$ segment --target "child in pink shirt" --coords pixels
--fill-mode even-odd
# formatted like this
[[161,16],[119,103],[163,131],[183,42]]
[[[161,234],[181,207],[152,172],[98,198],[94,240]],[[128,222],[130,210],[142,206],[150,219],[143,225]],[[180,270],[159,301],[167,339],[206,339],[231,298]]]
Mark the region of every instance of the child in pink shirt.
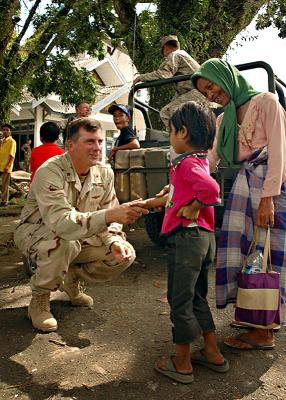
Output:
[[[170,167],[170,188],[169,193],[163,196],[145,200],[145,207],[151,208],[165,205],[165,215],[161,233],[167,237],[168,265],[168,301],[170,306],[173,338],[176,348],[174,356],[166,357],[159,360],[155,367],[156,371],[170,378],[182,383],[189,383],[193,381],[193,371],[192,364],[199,364],[218,372],[226,372],[229,368],[228,361],[222,356],[217,345],[214,321],[207,301],[208,283],[208,267],[212,264],[215,255],[214,214],[213,206],[219,202],[219,184],[210,176],[208,161],[206,157],[208,149],[212,148],[215,132],[215,116],[207,107],[194,102],[189,102],[181,106],[173,115],[170,121],[170,142],[174,149],[180,156],[173,160]],[[205,342],[204,349],[190,355],[190,344],[202,333]]]

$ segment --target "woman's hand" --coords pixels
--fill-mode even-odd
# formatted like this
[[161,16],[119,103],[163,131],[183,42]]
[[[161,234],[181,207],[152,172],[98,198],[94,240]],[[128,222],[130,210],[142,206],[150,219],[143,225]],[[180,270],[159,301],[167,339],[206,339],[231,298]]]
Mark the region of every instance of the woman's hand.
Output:
[[270,224],[270,226],[274,226],[274,209],[273,198],[271,197],[263,197],[265,198],[261,198],[256,214],[256,225],[260,227],[267,228]]

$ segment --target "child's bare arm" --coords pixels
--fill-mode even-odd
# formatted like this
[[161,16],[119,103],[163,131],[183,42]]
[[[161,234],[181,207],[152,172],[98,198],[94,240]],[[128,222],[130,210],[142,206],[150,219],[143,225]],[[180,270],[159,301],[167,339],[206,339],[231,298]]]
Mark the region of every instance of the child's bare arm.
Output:
[[[156,197],[147,199],[142,201],[142,205],[143,207],[148,209],[153,208],[157,208],[165,206],[166,203],[168,198],[168,194],[166,192],[166,194],[160,197]],[[140,203],[141,205],[141,202]]]
[[196,222],[198,218],[201,206],[201,205],[196,199],[189,205],[187,205],[183,207],[178,211],[177,216],[177,217],[181,217],[182,216],[188,219],[193,222]]

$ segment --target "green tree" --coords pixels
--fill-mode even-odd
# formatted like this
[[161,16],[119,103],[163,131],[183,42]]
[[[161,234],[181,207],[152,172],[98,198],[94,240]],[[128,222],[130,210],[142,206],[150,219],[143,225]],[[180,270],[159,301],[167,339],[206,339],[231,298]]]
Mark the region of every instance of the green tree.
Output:
[[[73,60],[79,54],[85,52],[99,58],[105,57],[102,42],[107,36],[113,40],[114,45],[125,45],[137,68],[142,73],[152,70],[160,64],[161,58],[159,43],[161,35],[173,33],[177,34],[184,49],[200,62],[210,57],[222,56],[238,33],[245,28],[263,7],[258,20],[258,27],[262,29],[272,24],[279,28],[281,37],[286,37],[285,0],[175,0],[158,0],[154,2],[157,7],[156,12],[144,11],[136,17],[136,5],[146,1],[126,0],[50,0],[45,2],[41,0],[31,0],[32,6],[26,13],[26,19],[23,23],[19,16],[28,3],[23,0],[0,0],[0,18],[2,25],[0,36],[0,121],[8,121],[12,104],[20,101],[25,87],[37,98],[53,92],[61,96],[63,102],[74,104],[82,97],[92,102],[95,98],[96,82],[85,69],[76,69]],[[158,89],[151,91],[151,103],[159,108],[167,102],[172,90]],[[33,35],[27,37],[32,25]]]
[[[11,105],[20,101],[24,88],[28,88],[35,97],[44,96],[52,92],[61,95],[63,103],[75,104],[81,97],[93,102],[95,97],[96,81],[85,69],[76,69],[72,58],[85,51],[100,58],[104,57],[103,40],[107,35],[102,27],[100,13],[98,12],[99,2],[92,0],[51,0],[43,10],[41,6],[42,0],[34,0],[30,9],[26,11],[26,18],[21,27],[20,13],[25,9],[26,2],[22,3],[18,0],[0,0],[0,16],[2,27],[0,34],[0,121],[9,121]],[[108,20],[111,9],[107,2],[102,11]],[[27,39],[27,33],[32,29],[33,33]]]
[[[238,33],[248,26],[255,16],[259,13],[257,27],[261,29],[273,25],[279,28],[281,37],[286,37],[286,5],[285,0],[234,0],[156,0],[157,9],[155,13],[144,11],[135,19],[136,0],[114,0],[115,8],[120,21],[121,36],[131,55],[134,51],[133,37],[135,37],[135,52],[134,61],[141,74],[157,68],[161,61],[160,46],[160,37],[167,34],[177,33],[182,47],[200,63],[211,57],[220,57],[224,55],[227,49]],[[172,95],[172,91],[164,88],[157,88],[150,91],[150,101],[152,105],[159,109],[165,104]]]

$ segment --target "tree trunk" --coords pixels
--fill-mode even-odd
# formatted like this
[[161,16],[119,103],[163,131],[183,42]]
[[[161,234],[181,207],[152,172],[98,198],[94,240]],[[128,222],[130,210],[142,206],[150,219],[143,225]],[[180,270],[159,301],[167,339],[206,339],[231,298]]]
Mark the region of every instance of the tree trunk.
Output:
[[[177,34],[181,43],[181,47],[200,63],[211,57],[222,57],[237,34],[248,25],[263,5],[268,3],[264,0],[218,0],[214,1],[208,0],[199,1],[195,0],[175,0],[157,0],[157,6],[156,17],[148,22],[145,17],[141,15],[137,17],[136,32],[136,49],[134,62],[140,73],[150,72],[158,67],[161,61],[160,47],[159,42],[161,36],[172,33]],[[132,0],[112,0],[122,26],[122,35],[131,56],[133,52],[133,45],[130,32],[134,31],[134,14],[136,2]],[[160,109],[169,102],[172,96],[172,90],[168,87],[164,86],[155,88],[150,90],[150,105],[156,109]],[[162,127],[160,118],[152,113],[149,117],[156,128]],[[146,25],[152,26],[151,30],[146,31]]]

